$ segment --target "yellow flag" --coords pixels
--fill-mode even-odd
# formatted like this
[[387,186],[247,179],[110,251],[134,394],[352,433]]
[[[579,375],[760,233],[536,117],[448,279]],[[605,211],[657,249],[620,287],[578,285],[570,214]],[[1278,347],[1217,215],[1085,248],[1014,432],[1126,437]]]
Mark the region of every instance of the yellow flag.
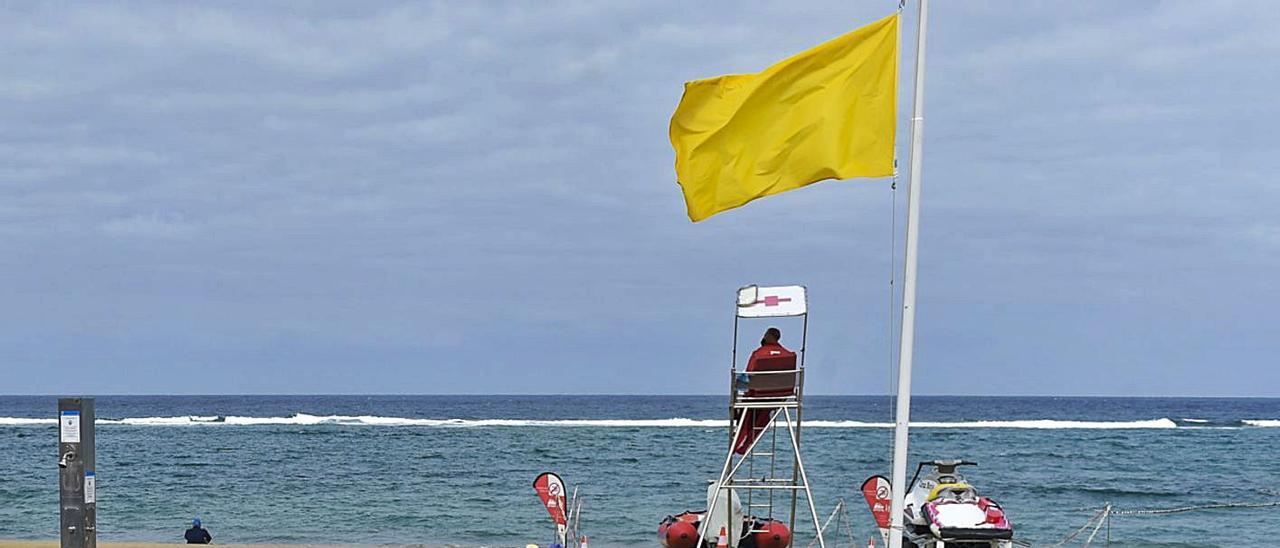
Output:
[[889,176],[893,174],[896,108],[899,16],[895,14],[784,60],[758,73],[723,76],[689,82],[670,123],[670,139],[676,153],[676,173],[685,197],[690,219],[696,222],[764,196],[780,193],[826,179]]

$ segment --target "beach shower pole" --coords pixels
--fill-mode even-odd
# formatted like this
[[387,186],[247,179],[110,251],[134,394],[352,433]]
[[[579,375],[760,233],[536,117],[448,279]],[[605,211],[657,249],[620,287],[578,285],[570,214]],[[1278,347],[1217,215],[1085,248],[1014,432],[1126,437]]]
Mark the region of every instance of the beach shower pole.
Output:
[[919,0],[913,112],[911,120],[911,138],[906,241],[902,318],[892,470],[891,517],[889,548],[902,547],[905,496],[907,491],[906,478],[910,406],[916,299],[917,256],[919,229],[919,207],[921,195],[923,132],[924,75],[928,0]]
[[95,407],[93,398],[59,398],[58,403],[59,437],[58,450],[60,527],[60,548],[96,548],[96,502]]

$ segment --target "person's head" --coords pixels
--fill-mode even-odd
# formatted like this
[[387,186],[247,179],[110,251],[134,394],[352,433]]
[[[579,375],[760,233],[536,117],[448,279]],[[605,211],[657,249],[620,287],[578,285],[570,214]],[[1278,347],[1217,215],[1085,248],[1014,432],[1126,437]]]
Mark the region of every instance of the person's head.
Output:
[[762,345],[767,344],[776,344],[780,341],[781,335],[780,330],[775,327],[770,327],[765,332],[762,338],[761,343]]
[[201,527],[202,523],[200,518],[199,517],[195,517],[192,521],[192,527],[197,528]]

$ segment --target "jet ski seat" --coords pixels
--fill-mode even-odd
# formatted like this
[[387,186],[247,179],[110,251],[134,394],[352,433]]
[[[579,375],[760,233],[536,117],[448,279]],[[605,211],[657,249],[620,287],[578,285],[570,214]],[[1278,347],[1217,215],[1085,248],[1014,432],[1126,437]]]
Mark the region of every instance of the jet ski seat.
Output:
[[971,485],[964,483],[940,483],[932,489],[926,499],[926,502],[935,500],[941,497],[953,499],[964,502],[976,502],[978,498],[977,492]]

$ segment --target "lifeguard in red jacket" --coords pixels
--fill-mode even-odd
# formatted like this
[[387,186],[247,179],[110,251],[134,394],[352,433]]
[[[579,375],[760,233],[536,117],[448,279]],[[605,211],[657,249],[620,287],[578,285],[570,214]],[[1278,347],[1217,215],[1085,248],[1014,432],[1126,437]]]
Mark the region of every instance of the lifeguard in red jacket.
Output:
[[[765,332],[761,341],[761,346],[752,353],[748,361],[746,372],[750,373],[762,371],[787,371],[796,369],[795,354],[780,344],[781,332],[775,327],[770,327]],[[748,423],[741,428],[735,444],[734,453],[744,454],[760,431],[770,423],[772,409],[749,409],[744,420]],[[757,390],[747,389],[745,396],[750,397],[765,397],[788,396],[794,392],[794,388],[790,390],[762,392]]]

